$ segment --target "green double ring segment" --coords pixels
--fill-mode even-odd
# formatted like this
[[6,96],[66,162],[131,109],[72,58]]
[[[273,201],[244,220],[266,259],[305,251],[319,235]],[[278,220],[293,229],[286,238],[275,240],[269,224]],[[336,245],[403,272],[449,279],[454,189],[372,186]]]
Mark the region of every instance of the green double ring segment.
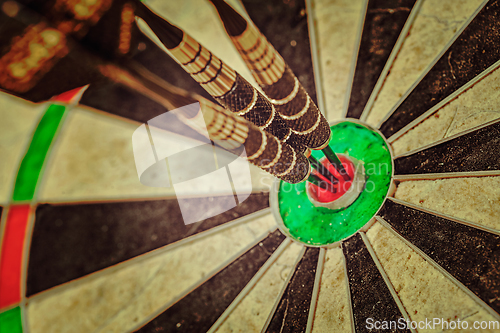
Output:
[[[355,233],[368,223],[381,207],[389,191],[393,170],[391,152],[386,142],[379,132],[359,123],[352,121],[342,121],[331,126],[332,134],[332,139],[329,145],[336,153],[342,153],[352,157],[364,163],[366,183],[364,189],[356,200],[347,208],[340,210],[333,210],[321,207],[315,207],[310,201],[306,192],[306,183],[292,184],[281,181],[278,186],[277,201],[279,207],[273,207],[281,220],[280,226],[291,238],[310,246],[321,246],[330,245],[347,238]],[[318,151],[313,151],[312,155],[318,159],[322,158],[322,153]]]

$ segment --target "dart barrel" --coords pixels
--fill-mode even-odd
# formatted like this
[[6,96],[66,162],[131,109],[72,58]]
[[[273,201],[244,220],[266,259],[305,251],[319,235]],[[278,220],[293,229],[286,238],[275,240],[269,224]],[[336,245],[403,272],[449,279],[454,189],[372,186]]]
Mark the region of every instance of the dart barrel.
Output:
[[[193,115],[182,114],[182,121],[200,134],[207,136],[219,146],[228,151],[245,158],[251,163],[282,180],[291,183],[299,183],[306,179],[310,172],[310,164],[306,157],[286,143],[280,141],[276,137],[241,117],[195,94],[188,93],[163,81],[144,69],[139,69],[135,66],[126,71],[114,65],[100,66],[104,75],[116,82],[124,85],[158,102],[170,110],[198,102],[202,113]],[[200,116],[204,119],[196,118]]]
[[208,101],[201,101],[201,107],[206,123],[209,136],[214,142],[227,150],[240,155],[241,148],[244,147],[247,160],[253,164],[281,179],[289,183],[298,183],[306,180],[310,172],[310,166],[308,161],[302,153],[297,152],[289,145],[280,141],[274,136],[242,118],[235,115],[225,110],[219,106]]
[[328,143],[331,132],[327,121],[281,56],[253,24],[247,21],[226,3],[222,0],[211,0],[218,12],[231,39],[256,80],[281,116],[285,123],[300,140],[306,146],[313,149],[323,149]]
[[237,155],[245,158],[251,163],[278,178],[289,183],[298,183],[306,180],[310,173],[310,164],[306,157],[287,144],[280,141],[274,136],[248,121],[201,97],[194,94],[183,93],[180,88],[175,88],[157,78],[152,81],[145,77],[136,77],[131,73],[112,65],[100,67],[104,75],[116,82],[124,85],[158,102],[169,109],[173,109],[197,102],[199,103],[203,115],[201,119],[192,120],[190,116],[182,115],[182,121],[200,134],[204,135],[208,134],[209,138],[222,148]]
[[184,69],[210,94],[220,103],[228,109],[243,117],[260,128],[274,135],[282,141],[291,145],[296,149],[303,152],[305,148],[300,139],[286,125],[284,121],[276,111],[275,107],[265,97],[240,75],[187,34],[184,33],[182,42],[175,48],[170,50],[175,59],[179,61]]

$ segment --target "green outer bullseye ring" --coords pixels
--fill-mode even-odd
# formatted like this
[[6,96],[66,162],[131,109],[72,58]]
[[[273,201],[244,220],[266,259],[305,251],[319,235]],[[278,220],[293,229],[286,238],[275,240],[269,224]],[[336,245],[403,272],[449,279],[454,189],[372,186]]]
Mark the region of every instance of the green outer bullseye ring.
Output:
[[[293,239],[310,246],[321,246],[332,245],[351,236],[366,225],[378,211],[384,202],[390,189],[393,172],[393,166],[390,148],[381,134],[377,131],[356,121],[343,121],[331,125],[332,139],[329,145],[336,153],[342,153],[355,158],[364,163],[366,182],[365,187],[357,199],[349,206],[342,210],[333,210],[321,207],[316,207],[309,201],[306,191],[306,183],[292,184],[276,180],[271,195],[271,205],[274,214],[282,231]],[[318,151],[313,151],[312,155],[318,159],[324,155]]]

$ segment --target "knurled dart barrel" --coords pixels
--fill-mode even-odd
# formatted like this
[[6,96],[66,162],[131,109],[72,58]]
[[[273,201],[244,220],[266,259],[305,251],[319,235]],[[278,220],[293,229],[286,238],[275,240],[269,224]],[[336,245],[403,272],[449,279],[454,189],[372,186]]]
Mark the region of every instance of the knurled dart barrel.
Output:
[[232,8],[222,0],[211,0],[218,11],[228,34],[256,80],[292,132],[297,135],[303,144],[312,149],[322,149],[328,144],[331,132],[327,121],[281,56],[253,24],[247,21]]
[[[282,76],[277,82],[271,85],[262,85],[262,88],[284,120],[286,124],[301,140],[307,147],[314,149],[323,148],[329,141],[331,132],[328,123],[315,104],[290,69],[286,66]],[[288,93],[284,98],[279,98]]]
[[289,183],[298,183],[304,180],[309,176],[310,168],[309,162],[305,156],[301,153],[297,152],[289,145],[280,141],[276,137],[260,128],[252,123],[225,110],[219,106],[208,101],[201,101],[201,107],[207,127],[208,133],[211,139],[223,148],[240,155],[241,145],[245,148],[246,157],[248,161],[277,177]]
[[292,131],[287,127],[284,121],[276,111],[275,107],[257,90],[241,76],[188,35],[185,33],[183,39],[179,46],[170,50],[173,56],[180,61],[183,68],[208,92],[220,103],[228,109],[243,117],[260,128],[272,134],[282,141],[288,143],[300,151],[304,151],[305,147]]

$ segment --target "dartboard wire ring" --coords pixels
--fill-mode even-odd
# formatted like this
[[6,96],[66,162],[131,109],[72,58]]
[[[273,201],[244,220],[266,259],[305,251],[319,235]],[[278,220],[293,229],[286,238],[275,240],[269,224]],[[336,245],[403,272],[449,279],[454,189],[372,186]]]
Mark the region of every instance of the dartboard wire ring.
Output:
[[[382,138],[386,146],[389,150],[389,154],[391,159],[391,167],[390,184],[382,202],[378,208],[373,214],[364,224],[364,225],[355,232],[337,241],[326,245],[306,244],[296,240],[290,233],[284,223],[280,211],[278,198],[280,189],[281,182],[279,179],[275,179],[271,187],[269,199],[272,213],[280,231],[286,236],[291,238],[295,241],[308,247],[327,248],[327,249],[341,246],[344,241],[348,239],[354,234],[358,232],[367,232],[372,227],[375,222],[375,218],[388,198],[394,195],[397,187],[394,178],[394,160],[395,160],[393,148],[382,133],[377,129],[366,123],[356,118],[344,118],[346,119],[332,121],[328,123],[332,127],[347,121],[348,122],[360,125],[377,134]],[[335,141],[335,138],[330,139]]]

